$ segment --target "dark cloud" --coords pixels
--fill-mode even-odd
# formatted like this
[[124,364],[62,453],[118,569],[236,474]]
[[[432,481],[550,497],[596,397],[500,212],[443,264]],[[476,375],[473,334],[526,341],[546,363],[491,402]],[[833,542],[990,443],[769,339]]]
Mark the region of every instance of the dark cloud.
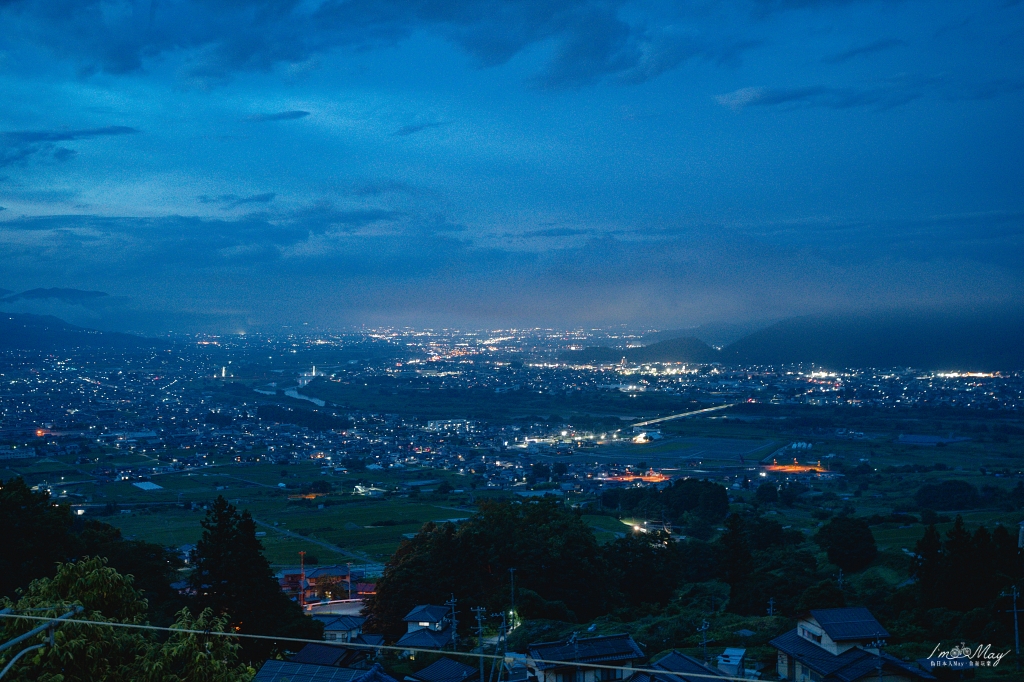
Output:
[[51,3],[44,0],[11,0],[0,4],[0,38],[46,45],[56,54],[77,60],[85,72],[127,73],[141,70],[145,61],[174,53],[184,61],[181,71],[185,79],[200,85],[220,84],[238,71],[266,71],[278,64],[301,64],[318,54],[337,48],[357,49],[392,44],[422,30],[435,33],[455,43],[487,67],[502,64],[532,45],[554,45],[555,56],[537,82],[549,87],[572,86],[607,77],[630,82],[646,81],[694,55],[717,50],[696,43],[687,35],[662,27],[673,23],[670,9],[616,0],[455,0],[446,3],[429,0],[321,0],[308,3],[291,0],[258,0],[242,3],[225,0],[203,3],[186,0],[124,4],[108,0]]
[[123,126],[107,126],[107,127],[73,130],[45,130],[0,132],[0,167],[4,167],[27,162],[31,157],[48,158],[55,161],[66,161],[76,154],[74,150],[61,146],[57,143],[102,137],[129,135],[141,132],[134,128]]
[[299,110],[292,110],[275,113],[259,114],[250,115],[246,120],[252,122],[268,122],[300,119],[310,115],[310,112]]
[[284,322],[314,313],[322,323],[391,321],[407,323],[458,320],[577,324],[716,319],[787,315],[827,306],[908,304],[1021,297],[1022,264],[1016,256],[1024,247],[1024,215],[1019,212],[952,215],[915,220],[840,223],[828,221],[744,225],[713,223],[611,234],[579,228],[546,228],[531,236],[580,236],[575,240],[530,242],[470,232],[444,218],[366,209],[340,208],[325,202],[294,213],[215,220],[188,218],[103,218],[92,216],[57,216],[0,222],[0,247],[5,251],[5,275],[10,282],[70,278],[92,287],[131,293],[142,304],[168,313],[153,324],[192,311],[234,311],[232,319]]
[[858,57],[864,56],[907,45],[906,41],[899,39],[890,39],[881,39],[856,47],[843,51],[825,58],[823,61],[827,63],[836,64],[842,63]]
[[447,124],[441,122],[430,122],[428,123],[412,124],[404,126],[394,132],[394,136],[408,136],[426,130],[442,127]]

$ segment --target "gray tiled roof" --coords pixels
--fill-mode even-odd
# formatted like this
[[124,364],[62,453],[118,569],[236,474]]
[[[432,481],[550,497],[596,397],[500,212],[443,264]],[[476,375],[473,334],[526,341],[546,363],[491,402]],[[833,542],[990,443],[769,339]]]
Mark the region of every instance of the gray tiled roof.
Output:
[[[530,655],[535,660],[539,659],[571,663],[577,661],[594,663],[598,662],[631,660],[643,658],[644,654],[630,635],[625,634],[612,635],[578,639],[575,645],[569,641],[531,643],[528,647]],[[537,663],[537,669],[554,668],[554,664]]]
[[413,648],[431,648],[440,649],[448,645],[451,641],[451,630],[447,629],[437,632],[425,628],[406,633],[398,640],[397,645]]
[[846,641],[875,639],[888,637],[889,634],[866,608],[860,607],[820,609],[810,611],[811,616],[817,621],[832,640],[838,642]]
[[725,676],[722,672],[704,664],[698,660],[689,656],[675,652],[671,652],[648,667],[665,670],[667,674],[636,673],[630,678],[630,682],[707,682],[707,676]]
[[380,665],[376,664],[368,670],[362,670],[310,664],[303,664],[286,661],[268,660],[263,665],[254,678],[252,682],[398,682],[394,678],[387,674]]
[[252,682],[351,682],[362,675],[367,671],[342,668],[326,665],[309,664],[286,661],[268,660],[263,665],[254,678]]
[[406,622],[441,622],[448,616],[449,612],[448,608],[443,606],[427,605],[417,605],[402,619]]
[[334,666],[349,653],[348,650],[339,647],[322,644],[308,644],[291,658],[291,662],[303,664],[312,664],[330,666]]
[[423,682],[459,682],[479,675],[476,667],[464,664],[449,658],[445,657],[413,674],[412,677]]

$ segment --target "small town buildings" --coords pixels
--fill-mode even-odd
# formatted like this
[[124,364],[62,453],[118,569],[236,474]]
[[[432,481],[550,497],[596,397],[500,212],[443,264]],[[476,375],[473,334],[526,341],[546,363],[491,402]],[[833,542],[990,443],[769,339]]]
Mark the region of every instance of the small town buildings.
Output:
[[639,646],[628,633],[586,638],[572,637],[564,641],[531,643],[528,647],[529,658],[536,673],[537,682],[606,682],[628,678],[625,670],[584,667],[576,666],[577,662],[612,666],[631,667],[634,662],[643,659],[644,655]]
[[777,672],[780,678],[794,682],[872,682],[880,678],[885,682],[915,682],[935,679],[932,675],[916,665],[902,661],[879,650],[878,642],[890,635],[865,607],[812,610],[799,619],[796,628],[774,639],[770,643],[777,651]]

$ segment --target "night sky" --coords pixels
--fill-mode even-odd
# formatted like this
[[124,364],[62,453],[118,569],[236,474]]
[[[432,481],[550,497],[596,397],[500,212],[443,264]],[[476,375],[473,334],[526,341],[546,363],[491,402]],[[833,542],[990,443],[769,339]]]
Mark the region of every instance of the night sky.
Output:
[[714,322],[747,322],[822,311],[1011,304],[1024,293],[1024,1],[751,0],[746,2],[641,2],[537,0],[69,1],[0,0],[0,286],[12,293],[54,287],[104,292],[110,295],[8,298],[6,311],[50,313],[90,326],[141,331],[278,329],[280,325],[589,326],[619,324],[667,328]]

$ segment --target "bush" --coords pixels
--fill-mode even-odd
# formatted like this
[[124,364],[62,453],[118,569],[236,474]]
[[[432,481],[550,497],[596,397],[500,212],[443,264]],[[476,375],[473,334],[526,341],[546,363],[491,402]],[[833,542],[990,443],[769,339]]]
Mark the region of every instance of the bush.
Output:
[[947,480],[936,483],[924,484],[915,495],[915,500],[920,508],[941,511],[972,509],[979,507],[982,499],[974,485],[965,481],[959,480]]

